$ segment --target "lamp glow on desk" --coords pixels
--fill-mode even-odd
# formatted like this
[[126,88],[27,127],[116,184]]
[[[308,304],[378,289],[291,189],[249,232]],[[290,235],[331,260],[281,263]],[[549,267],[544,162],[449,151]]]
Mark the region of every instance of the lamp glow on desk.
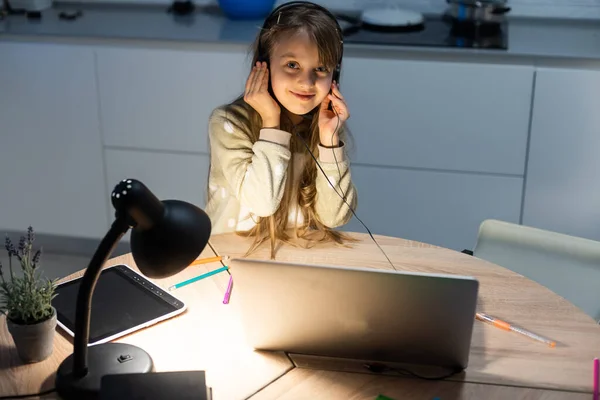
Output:
[[142,274],[151,278],[162,278],[178,273],[196,259],[207,244],[211,233],[211,223],[207,214],[199,208],[186,202],[175,200],[160,201],[143,183],[133,179],[125,179],[115,186],[111,196],[112,204],[116,211],[115,220],[93,256],[83,276],[77,298],[74,337],[74,352],[62,362],[58,369],[56,377],[56,388],[59,395],[66,399],[86,399],[98,397],[102,376],[109,374],[136,373],[147,373],[153,370],[153,362],[149,354],[140,348],[132,345],[120,343],[107,343],[93,346],[88,348],[92,294],[104,264],[123,235],[132,227],[131,246],[133,259]]

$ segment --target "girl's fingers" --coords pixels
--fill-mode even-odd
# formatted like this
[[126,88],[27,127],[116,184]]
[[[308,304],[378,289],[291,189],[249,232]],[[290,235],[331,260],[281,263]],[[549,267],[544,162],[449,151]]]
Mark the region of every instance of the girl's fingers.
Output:
[[257,71],[253,81],[251,90],[253,93],[259,91],[262,84],[264,69],[261,65],[257,69]]
[[331,94],[330,93],[329,97],[331,101],[332,101],[335,108],[338,109],[343,110],[343,112],[346,112],[347,111],[347,107],[345,103],[342,99],[336,97],[335,95]]
[[332,84],[332,91],[335,96],[341,99],[345,99],[344,98],[341,93],[339,89],[339,85],[338,83],[334,81]]
[[256,71],[256,67],[253,67],[246,82],[245,89],[245,93],[249,93],[250,90],[252,86],[252,82],[254,78]]
[[254,68],[254,74],[252,80],[251,80],[249,89],[250,93],[255,93],[258,89],[257,84],[257,80],[259,83],[262,79],[261,73],[262,71],[261,65],[263,65],[259,62],[258,61],[256,65]]
[[331,103],[331,95],[329,95],[325,97],[325,98],[322,102],[320,107],[320,111],[322,112],[324,111],[328,111],[329,104]]
[[344,121],[348,119],[349,118],[349,114],[348,109],[344,101],[340,99],[335,97],[334,95],[330,95],[332,100],[333,106],[334,111],[340,119],[340,120]]
[[268,67],[265,66],[264,71],[263,78],[261,84],[260,89],[262,92],[266,92],[268,91],[269,79],[269,72]]

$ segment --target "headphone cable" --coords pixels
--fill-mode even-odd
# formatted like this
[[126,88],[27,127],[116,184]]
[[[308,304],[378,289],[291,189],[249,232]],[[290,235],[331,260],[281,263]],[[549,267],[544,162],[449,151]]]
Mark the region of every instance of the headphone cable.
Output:
[[[366,230],[370,237],[385,257],[388,262],[395,271],[398,271],[388,256],[376,240],[370,230],[362,220],[358,216],[355,211],[346,200],[346,196],[341,187],[339,188],[342,194],[339,193],[336,187],[332,183],[308,145],[302,136],[295,130],[296,136],[300,138],[303,144],[309,153],[319,169],[331,187],[335,192],[349,208],[353,215],[362,225]],[[333,145],[333,138],[337,130],[338,132],[340,119],[338,114],[334,107],[331,107],[336,115],[337,119],[336,127],[331,136],[331,144]],[[341,183],[342,177],[341,171],[335,153],[335,149],[333,146],[332,150],[334,158],[338,171],[340,183]]]

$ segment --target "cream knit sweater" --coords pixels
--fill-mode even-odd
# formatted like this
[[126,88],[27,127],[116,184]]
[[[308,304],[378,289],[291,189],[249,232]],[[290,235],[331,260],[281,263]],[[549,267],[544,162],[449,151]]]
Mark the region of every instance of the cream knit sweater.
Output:
[[[208,198],[206,209],[212,223],[212,234],[249,230],[254,226],[259,217],[271,216],[278,210],[288,179],[293,179],[292,184],[287,187],[294,191],[291,199],[296,199],[295,193],[298,188],[302,170],[306,162],[315,162],[310,155],[299,153],[293,154],[290,150],[291,133],[276,129],[261,129],[259,140],[253,143],[246,133],[237,127],[241,125],[227,110],[230,105],[215,109],[210,117],[208,130],[209,134],[211,158]],[[336,148],[319,147],[317,158],[328,179],[328,181],[320,170],[317,171],[315,209],[317,216],[324,225],[334,228],[347,223],[353,214],[333,188],[346,194],[346,200],[356,211],[357,199],[356,190],[351,180],[350,166],[342,145]],[[290,227],[302,223],[303,217],[294,205],[290,211]],[[288,176],[289,164],[293,163],[294,177]]]

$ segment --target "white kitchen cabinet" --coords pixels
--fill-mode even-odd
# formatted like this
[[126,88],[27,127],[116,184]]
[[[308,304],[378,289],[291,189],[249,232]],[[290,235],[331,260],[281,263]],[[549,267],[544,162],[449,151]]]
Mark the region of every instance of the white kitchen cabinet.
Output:
[[524,170],[534,67],[394,59],[345,57],[340,88],[349,105],[351,117],[348,123],[354,138],[356,147],[355,161],[361,164],[396,166],[445,170],[487,172],[523,176]]
[[[389,235],[428,243],[456,250],[470,249],[474,248],[480,223],[487,218],[494,218],[519,223],[523,179],[518,177],[488,176],[480,174],[450,173],[375,167],[352,166],[352,174],[358,193],[358,205],[356,213],[373,234]],[[367,233],[366,229],[354,218],[341,229]]]
[[0,42],[0,229],[22,231],[31,225],[40,233],[95,238],[102,237],[108,228],[106,213],[105,186],[95,80],[93,50],[85,47],[48,44]]
[[[187,201],[204,209],[207,183],[208,179],[209,155],[175,154],[160,152],[129,150],[107,149],[105,153],[107,174],[107,186],[110,192],[124,178],[134,178],[145,184],[160,200],[173,199]],[[109,215],[110,221],[114,220],[114,208],[108,199]],[[107,193],[107,200],[111,193]]]
[[596,240],[600,239],[600,71],[540,68],[537,72],[532,122],[532,127],[525,193],[523,224],[549,230]]
[[119,48],[101,47],[96,50],[97,54],[99,87],[105,144],[111,146],[169,151],[206,152],[208,148],[207,128],[209,115],[215,107],[232,101],[242,94],[249,71],[249,61],[244,50],[179,50],[139,48]]

